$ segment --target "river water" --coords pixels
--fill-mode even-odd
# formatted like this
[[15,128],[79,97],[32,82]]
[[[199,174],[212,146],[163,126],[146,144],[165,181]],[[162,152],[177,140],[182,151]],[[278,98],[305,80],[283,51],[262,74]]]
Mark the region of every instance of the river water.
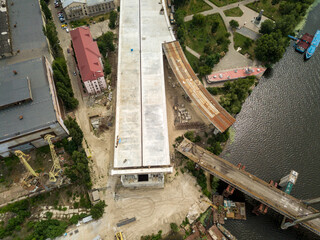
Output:
[[[250,97],[246,100],[234,126],[235,132],[235,140],[230,143],[222,154],[224,158],[235,164],[241,163],[246,165],[246,170],[266,181],[273,180],[278,180],[292,170],[299,171],[299,178],[291,193],[295,197],[302,199],[320,197],[320,48],[318,48],[313,57],[308,61],[304,61],[303,56],[295,51],[291,44],[287,49],[282,60],[275,65],[270,75],[262,78]],[[281,230],[279,222],[272,212],[264,216],[255,216],[251,214],[251,206],[247,206],[247,221],[238,221],[228,220],[226,226],[239,240],[265,240],[320,239],[313,234],[305,233],[295,229]],[[301,32],[307,32],[313,34],[320,28],[320,3],[309,14],[304,28]],[[320,205],[313,206],[320,210]]]

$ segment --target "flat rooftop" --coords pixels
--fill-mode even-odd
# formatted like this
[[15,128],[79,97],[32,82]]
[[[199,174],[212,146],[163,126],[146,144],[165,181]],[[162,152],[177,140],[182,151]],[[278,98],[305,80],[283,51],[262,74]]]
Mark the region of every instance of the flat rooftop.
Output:
[[44,55],[48,59],[52,58],[50,56],[46,38],[43,33],[43,23],[39,1],[37,0],[19,1],[7,0],[7,4],[11,37],[12,47],[14,56],[5,58],[0,60],[0,66],[2,66],[27,60],[36,58]]
[[147,168],[170,166],[167,120],[162,45],[163,42],[174,40],[169,28],[165,15],[160,15],[160,11],[162,7],[158,0],[133,0],[131,1],[121,1],[120,12],[119,56],[118,65],[117,96],[116,121],[114,164],[114,169],[113,174],[120,172],[115,169],[130,169],[129,173],[140,173],[144,172],[143,168],[146,168],[145,172],[152,171]]
[[[31,93],[32,101],[25,101],[20,104],[10,106],[0,110],[0,141],[23,134],[36,129],[45,128],[57,120],[47,77],[43,56],[50,58],[47,42],[42,30],[43,24],[41,12],[38,0],[18,1],[8,0],[7,2],[12,41],[12,45],[15,55],[0,60],[0,75],[1,103],[14,103],[14,101],[22,101],[29,94],[25,84],[26,79],[29,79],[30,83],[29,89]],[[19,120],[22,115],[23,119]]]
[[32,100],[32,96],[30,83],[30,79],[27,77],[24,78],[18,78],[13,81],[8,80],[7,78],[4,82],[4,80],[0,80],[0,109],[2,109],[11,106],[9,105],[17,104],[21,103],[25,101]]
[[[43,127],[45,127],[53,123],[57,120],[46,74],[43,60],[42,57],[2,67],[0,67],[0,76],[6,76],[6,78],[0,78],[0,88],[10,86],[10,83],[22,81],[20,80],[26,78],[30,79],[31,91],[33,100],[28,102],[13,106],[0,110],[0,140],[19,135]],[[9,91],[8,92],[0,90],[4,94],[1,98],[10,98],[13,93]],[[19,97],[20,92],[18,91],[14,93],[16,97]],[[13,68],[18,73],[13,75]],[[20,120],[19,116],[23,116],[23,120]],[[24,96],[25,92],[21,94]]]

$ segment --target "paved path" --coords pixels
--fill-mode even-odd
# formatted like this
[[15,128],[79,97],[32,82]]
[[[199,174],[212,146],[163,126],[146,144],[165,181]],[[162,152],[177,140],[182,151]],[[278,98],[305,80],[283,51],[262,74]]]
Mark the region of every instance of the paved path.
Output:
[[200,54],[193,50],[187,46],[186,45],[186,50],[194,56],[199,59],[200,59]]
[[[230,26],[229,21],[232,19],[238,19],[242,17],[234,18],[230,17],[226,17],[224,13],[225,10],[234,8],[239,6],[244,13],[243,17],[248,10],[251,14],[251,11],[256,15],[258,14],[245,6],[247,4],[256,1],[254,0],[247,0],[235,3],[221,7],[218,7],[212,3],[208,0],[204,0],[207,4],[211,6],[213,9],[206,11],[200,13],[206,16],[217,13],[219,13],[224,22],[226,26],[227,30],[231,35],[229,38],[230,42],[227,53],[213,69],[213,71],[218,71],[228,69],[243,67],[257,65],[253,61],[247,58],[243,55],[234,49],[233,32]],[[184,18],[185,22],[192,20],[193,15],[189,15]],[[245,19],[253,18],[252,14]],[[207,86],[207,83],[204,83],[205,87]],[[193,51],[190,47],[189,49]],[[241,20],[242,25],[243,24]]]

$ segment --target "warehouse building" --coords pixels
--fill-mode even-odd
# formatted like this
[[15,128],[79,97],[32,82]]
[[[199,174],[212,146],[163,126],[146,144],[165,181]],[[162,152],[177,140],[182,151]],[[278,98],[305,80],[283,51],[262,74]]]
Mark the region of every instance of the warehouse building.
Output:
[[11,31],[12,45],[14,56],[5,58],[0,60],[0,149],[0,156],[4,157],[7,156],[15,150],[27,150],[40,147],[47,144],[44,139],[44,136],[49,133],[60,139],[68,135],[68,130],[64,126],[53,80],[53,74],[49,60],[51,59],[46,38],[43,34],[42,27],[43,20],[38,0],[29,0],[27,1],[16,1],[12,5],[9,0],[10,7],[7,12],[9,16],[9,22]]

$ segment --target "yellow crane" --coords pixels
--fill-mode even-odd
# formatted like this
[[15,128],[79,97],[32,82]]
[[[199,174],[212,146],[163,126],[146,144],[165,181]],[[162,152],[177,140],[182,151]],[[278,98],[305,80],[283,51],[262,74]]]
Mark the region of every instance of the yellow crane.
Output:
[[48,143],[50,147],[50,150],[53,162],[53,165],[49,173],[49,178],[50,182],[56,182],[57,180],[56,178],[59,174],[61,170],[60,160],[55,151],[54,146],[52,143],[51,139],[55,137],[54,136],[50,134],[46,134],[44,138]]
[[25,167],[29,172],[29,173],[35,177],[39,177],[39,174],[35,172],[31,166],[30,166],[28,162],[30,159],[31,158],[30,155],[28,155],[19,150],[15,150],[17,151],[14,151],[15,155],[20,159],[20,161]]
[[201,200],[207,203],[215,209],[218,210],[218,207],[212,203],[206,200]]
[[116,238],[116,240],[124,240],[122,232],[117,232],[115,236]]
[[[19,150],[17,150],[13,152],[20,160],[20,162],[24,165],[28,172],[27,176],[24,177],[21,181],[23,187],[27,189],[33,185],[35,185],[36,186],[39,179],[39,174],[35,172],[33,168],[29,165],[28,161],[31,159],[30,155],[28,155]],[[35,182],[32,180],[36,180]]]

